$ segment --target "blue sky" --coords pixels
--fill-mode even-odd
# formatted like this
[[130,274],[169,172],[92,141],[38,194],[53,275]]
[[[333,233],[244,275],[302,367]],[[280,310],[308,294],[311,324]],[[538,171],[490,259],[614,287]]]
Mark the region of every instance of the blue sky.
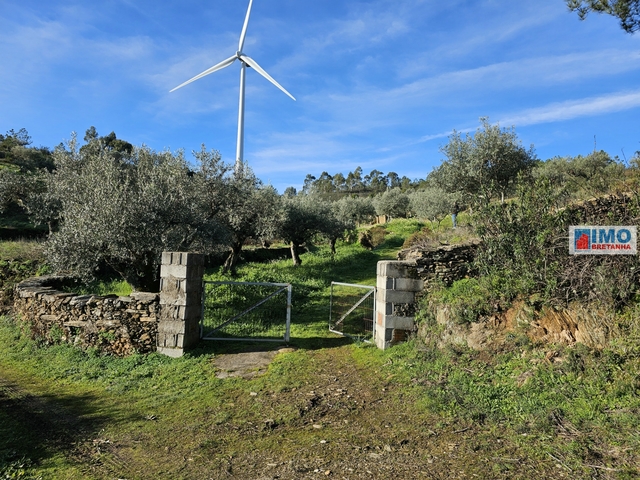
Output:
[[[296,97],[296,103],[250,69],[247,73],[245,159],[261,179],[282,191],[288,186],[301,187],[306,174],[348,172],[360,165],[365,173],[374,169],[422,179],[444,159],[439,150],[453,130],[474,132],[482,116],[504,127],[514,126],[525,147],[533,144],[540,159],[588,153],[596,148],[629,160],[640,147],[640,34],[627,35],[612,17],[593,14],[584,22],[568,11],[563,0],[514,1],[356,0],[254,0],[244,51]],[[75,0],[0,0],[0,132],[25,127],[36,144],[52,147],[93,125],[102,136],[114,130],[119,138],[158,150],[198,150],[201,144],[220,151],[224,159],[232,164],[235,156],[239,71],[238,63],[169,94],[170,89],[235,53],[249,0],[185,1],[105,0],[97,3]]]

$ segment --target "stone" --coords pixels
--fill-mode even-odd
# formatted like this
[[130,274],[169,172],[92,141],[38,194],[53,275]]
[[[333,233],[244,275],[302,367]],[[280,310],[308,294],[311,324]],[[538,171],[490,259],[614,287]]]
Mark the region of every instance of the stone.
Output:
[[[85,347],[94,346],[100,348],[103,352],[121,356],[138,351],[142,353],[153,351],[156,347],[157,327],[157,320],[145,310],[130,309],[134,301],[128,297],[80,295],[56,290],[57,286],[61,284],[59,277],[36,277],[17,284],[14,299],[14,310],[20,318],[33,324],[36,331],[46,332],[55,325],[63,329],[62,341]],[[116,328],[116,339],[109,341],[107,337],[99,335],[98,327],[111,329]],[[136,320],[144,313],[148,320],[144,323]],[[157,305],[157,294],[153,294],[155,302],[148,305]]]
[[150,303],[158,301],[159,297],[157,293],[141,292],[132,292],[130,296],[131,298],[144,303]]

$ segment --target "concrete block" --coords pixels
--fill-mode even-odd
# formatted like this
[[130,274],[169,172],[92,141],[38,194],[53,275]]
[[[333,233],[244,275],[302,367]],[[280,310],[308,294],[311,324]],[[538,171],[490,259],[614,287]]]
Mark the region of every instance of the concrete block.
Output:
[[195,279],[188,279],[171,276],[160,278],[160,303],[167,303],[171,304],[176,302],[171,300],[171,295],[180,301],[176,304],[184,304],[184,299],[187,297],[191,297],[190,303],[195,302],[199,302],[202,294],[202,282],[201,278]]
[[421,279],[395,277],[383,277],[379,276],[377,279],[377,288],[380,289],[418,292],[423,291],[424,283]]
[[378,348],[385,349],[390,347],[392,343],[394,329],[386,328],[384,329],[376,329],[376,336],[375,341]]
[[393,312],[393,304],[380,301],[379,302],[377,298],[376,301],[376,312],[380,312],[384,315],[391,315]]
[[167,265],[201,266],[205,265],[204,264],[204,255],[196,253],[188,252],[162,252],[162,264]]
[[197,266],[204,267],[204,255],[191,252],[182,254],[181,264],[186,265],[190,267],[199,267]]
[[411,292],[394,290],[379,290],[377,296],[376,301],[380,303],[406,304],[415,302],[415,292]]
[[175,348],[177,343],[177,335],[170,333],[158,332],[157,339],[157,343],[159,347]]
[[181,348],[166,347],[162,346],[158,346],[157,348],[157,352],[163,354],[172,358],[179,358],[183,356],[185,351]]
[[183,306],[177,306],[175,314],[176,314],[176,318],[188,322],[192,322],[194,319],[198,324],[202,311],[200,303]]
[[203,288],[202,281],[202,275],[195,278],[191,277],[187,277],[185,280],[181,280],[180,287],[185,293],[190,294],[200,294]]
[[204,265],[196,265],[192,266],[187,264],[187,279],[193,281],[197,281],[198,283],[202,283],[202,278],[204,274]]
[[174,321],[187,322],[193,322],[198,323],[201,315],[201,308],[199,305],[187,306],[177,306],[163,305],[160,312],[160,324],[166,321],[170,322]]
[[185,332],[185,322],[178,320],[166,320],[162,319],[158,324],[158,333],[161,333],[165,335],[175,335],[180,334]]
[[392,315],[384,316],[383,321],[385,327],[388,328],[404,330],[413,330],[415,322],[413,317],[400,317]]
[[172,264],[172,260],[173,254],[172,252],[163,252],[161,258],[161,265],[168,265]]
[[375,332],[374,339],[377,347],[384,350],[386,341],[385,338],[385,333],[386,329],[382,326],[376,325],[375,328]]
[[422,279],[404,278],[395,278],[395,284],[394,289],[404,291],[419,292],[423,290],[424,285]]
[[395,278],[382,276],[378,276],[377,279],[377,285],[376,285],[378,290],[383,289],[394,289],[395,287]]
[[187,332],[186,331],[184,336],[183,347],[185,348],[190,348],[196,346],[200,341],[200,335],[199,328],[198,328],[194,330],[196,331]]
[[415,262],[409,261],[382,261],[377,263],[377,272],[378,276],[398,278],[416,278],[416,266]]
[[161,294],[160,297],[160,306],[174,306],[185,305],[187,304],[187,300],[185,297],[181,297],[177,298],[173,296],[164,294],[166,295]]
[[186,305],[187,303],[186,280],[171,276],[161,278],[160,304],[175,305]]
[[182,279],[186,278],[187,274],[187,266],[183,265],[165,265],[161,265],[160,276],[164,278],[171,276],[177,278]]

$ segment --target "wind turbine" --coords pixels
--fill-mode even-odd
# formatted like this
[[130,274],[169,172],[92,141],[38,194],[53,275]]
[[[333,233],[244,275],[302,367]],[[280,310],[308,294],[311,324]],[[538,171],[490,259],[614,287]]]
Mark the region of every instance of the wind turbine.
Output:
[[170,91],[170,93],[182,87],[203,77],[229,66],[237,60],[241,62],[240,79],[239,104],[238,123],[236,158],[235,168],[236,174],[240,173],[242,167],[243,157],[244,129],[245,80],[246,72],[246,67],[252,67],[265,78],[287,95],[295,101],[294,97],[265,71],[257,62],[244,54],[243,50],[246,33],[253,1],[254,0],[250,0],[243,27],[241,33],[237,52],[232,56],[213,66],[178,86]]

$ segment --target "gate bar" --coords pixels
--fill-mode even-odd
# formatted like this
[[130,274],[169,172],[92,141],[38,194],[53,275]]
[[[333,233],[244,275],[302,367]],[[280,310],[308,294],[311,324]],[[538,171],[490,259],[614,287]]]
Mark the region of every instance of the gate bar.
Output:
[[[333,302],[333,286],[335,285],[368,289],[371,291],[365,295],[346,313],[334,324],[337,325],[343,321],[345,317],[352,312],[377,289],[375,286],[337,282],[331,281],[330,298],[329,321],[330,326],[329,331],[336,333],[340,335],[344,335],[343,333],[338,331],[331,328],[331,318]],[[376,302],[376,298],[374,294],[373,301],[373,311],[374,319],[373,317],[374,326],[372,334],[375,338],[375,314],[376,310],[375,306]],[[366,343],[370,343],[369,341],[365,340]]]
[[[272,286],[279,287],[283,287],[239,314],[215,328],[208,334],[210,335],[224,327],[250,311],[261,305],[286,289],[288,290],[287,299],[287,308],[285,332],[284,339],[285,343],[289,343],[290,337],[290,326],[292,303],[292,284],[288,283],[254,282],[215,281],[203,281],[202,312],[201,319],[204,319],[205,303],[205,284],[224,285],[235,285],[239,284],[246,285]],[[268,342],[282,340],[276,339],[231,338],[215,338],[215,340],[243,341]],[[203,337],[204,328],[201,320],[200,325],[200,336],[202,340],[214,340],[211,336]]]

